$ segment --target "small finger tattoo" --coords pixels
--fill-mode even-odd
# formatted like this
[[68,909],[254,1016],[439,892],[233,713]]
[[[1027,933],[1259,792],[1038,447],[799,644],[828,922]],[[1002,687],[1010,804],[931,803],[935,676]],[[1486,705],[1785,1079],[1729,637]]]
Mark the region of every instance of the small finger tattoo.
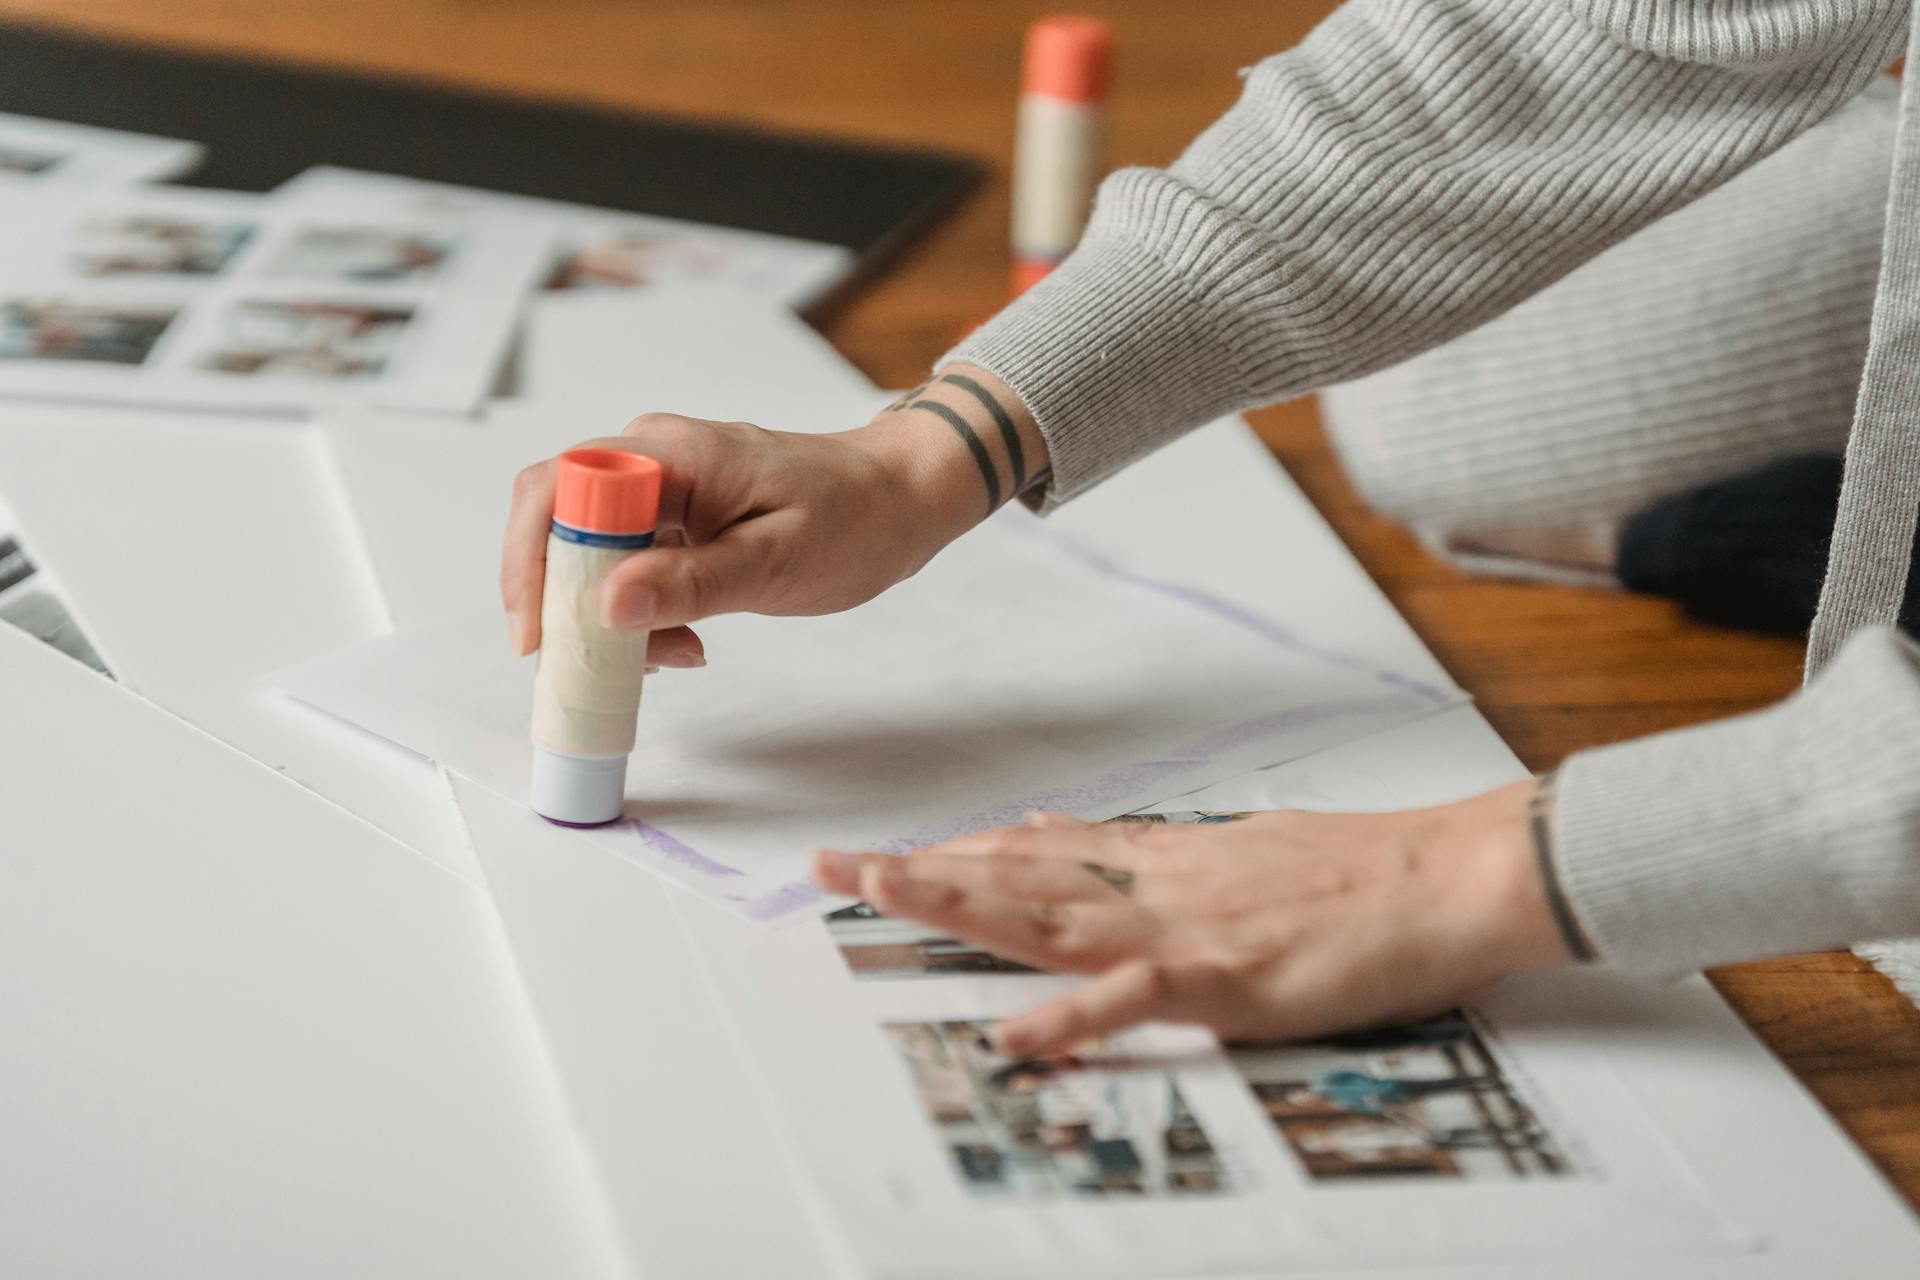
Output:
[[1131,895],[1135,884],[1135,874],[1129,870],[1115,868],[1092,862],[1082,862],[1083,868],[1123,895]]

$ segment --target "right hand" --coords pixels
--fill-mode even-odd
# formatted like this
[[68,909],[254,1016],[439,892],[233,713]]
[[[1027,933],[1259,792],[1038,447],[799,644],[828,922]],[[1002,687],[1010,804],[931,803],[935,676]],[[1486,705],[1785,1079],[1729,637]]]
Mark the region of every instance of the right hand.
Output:
[[[829,435],[800,435],[658,413],[637,417],[618,438],[587,441],[584,446],[631,450],[659,460],[664,469],[656,548],[624,560],[605,578],[597,604],[612,626],[651,629],[648,663],[672,667],[704,666],[703,643],[686,624],[717,614],[742,611],[779,615],[815,615],[853,607],[917,571],[944,545],[981,518],[979,477],[951,434],[921,415],[887,411],[866,428]],[[512,647],[518,655],[538,649],[546,548],[554,497],[556,461],[549,459],[524,469],[515,480],[502,560],[501,587]]]

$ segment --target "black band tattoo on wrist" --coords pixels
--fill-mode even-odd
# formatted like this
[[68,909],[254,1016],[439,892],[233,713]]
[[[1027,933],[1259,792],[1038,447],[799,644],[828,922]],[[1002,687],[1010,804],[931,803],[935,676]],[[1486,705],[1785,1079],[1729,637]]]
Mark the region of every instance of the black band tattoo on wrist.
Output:
[[977,381],[963,374],[950,373],[942,376],[939,380],[958,387],[972,395],[987,411],[994,420],[1007,451],[1010,465],[1011,491],[1016,494],[1024,491],[1026,483],[1023,451],[1017,427],[1005,408]]
[[895,412],[907,407],[922,394],[931,383],[931,379],[927,379],[902,394],[886,406],[881,412]]
[[959,414],[947,406],[936,401],[920,400],[910,405],[910,409],[925,409],[946,421],[966,444],[986,485],[989,516],[998,509],[1001,503],[999,479],[991,458],[984,445],[974,431]]
[[1558,775],[1551,773],[1542,778],[1529,802],[1528,811],[1529,828],[1537,867],[1548,907],[1568,951],[1577,963],[1589,963],[1597,958],[1595,951],[1577,920],[1563,890],[1552,853],[1551,818]]

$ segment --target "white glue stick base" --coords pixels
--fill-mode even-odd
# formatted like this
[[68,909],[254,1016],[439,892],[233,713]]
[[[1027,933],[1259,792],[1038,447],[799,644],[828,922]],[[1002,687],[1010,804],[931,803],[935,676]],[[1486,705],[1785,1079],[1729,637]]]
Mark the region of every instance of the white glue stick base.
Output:
[[596,826],[611,822],[622,816],[627,756],[594,757],[576,756],[551,751],[535,745],[529,796],[531,808],[547,820],[573,826]]

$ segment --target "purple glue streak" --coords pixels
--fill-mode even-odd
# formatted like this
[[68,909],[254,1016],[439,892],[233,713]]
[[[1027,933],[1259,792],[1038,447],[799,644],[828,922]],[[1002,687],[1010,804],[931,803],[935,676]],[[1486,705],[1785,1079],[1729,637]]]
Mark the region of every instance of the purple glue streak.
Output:
[[627,822],[641,842],[655,852],[665,856],[670,862],[708,876],[719,877],[736,877],[745,874],[741,870],[711,858],[660,829],[636,818],[628,818]]
[[1180,753],[1209,760],[1223,753],[1251,745],[1284,732],[1308,728],[1338,719],[1405,710],[1409,705],[1405,693],[1364,698],[1348,698],[1301,705],[1276,712],[1206,735],[1185,745]]
[[1387,685],[1405,689],[1435,703],[1451,702],[1455,695],[1429,683],[1389,669],[1376,668],[1350,656],[1315,645],[1268,618],[1206,590],[1135,571],[1073,537],[1034,519],[1015,519],[999,523],[998,527],[1043,541],[1093,571],[1118,582],[1166,597],[1207,613],[1295,653],[1331,665],[1358,672]]
[[755,899],[747,900],[745,911],[748,917],[756,921],[766,921],[813,905],[825,899],[825,892],[808,881],[792,881]]

